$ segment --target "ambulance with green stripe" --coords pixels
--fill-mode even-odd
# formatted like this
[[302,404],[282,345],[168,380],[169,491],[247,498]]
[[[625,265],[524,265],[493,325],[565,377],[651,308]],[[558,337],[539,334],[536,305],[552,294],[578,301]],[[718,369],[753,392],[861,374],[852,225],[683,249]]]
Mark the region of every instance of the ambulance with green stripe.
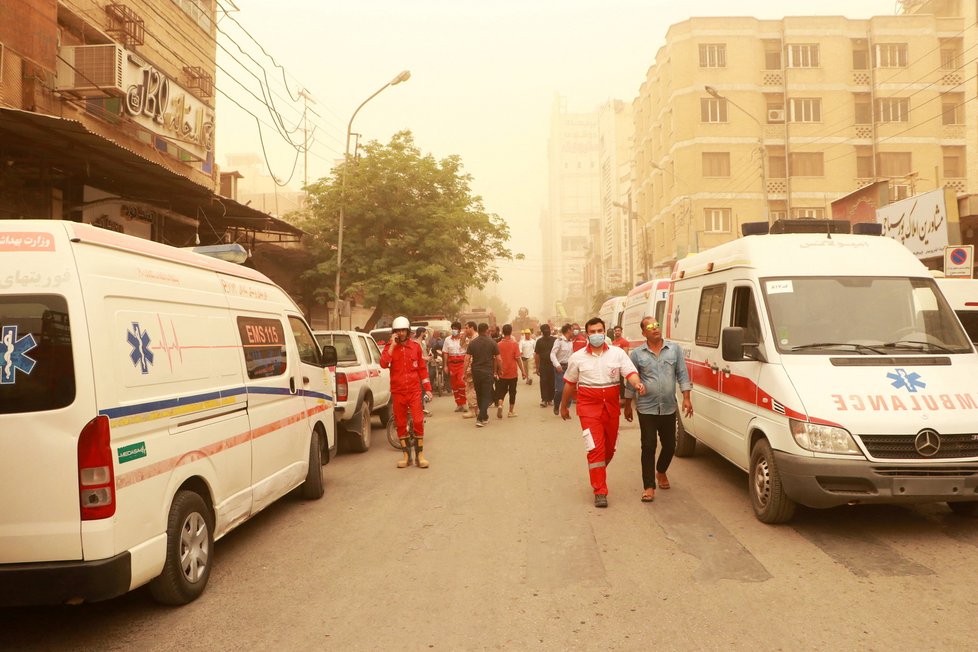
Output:
[[198,254],[79,223],[49,220],[4,221],[0,221],[0,474],[8,498],[0,512],[0,605],[74,603],[107,599],[146,584],[156,599],[169,605],[190,602],[202,593],[214,562],[214,542],[272,502],[294,490],[309,500],[323,496],[323,467],[335,451],[334,386],[335,349],[318,346],[298,307],[283,290],[255,270]]

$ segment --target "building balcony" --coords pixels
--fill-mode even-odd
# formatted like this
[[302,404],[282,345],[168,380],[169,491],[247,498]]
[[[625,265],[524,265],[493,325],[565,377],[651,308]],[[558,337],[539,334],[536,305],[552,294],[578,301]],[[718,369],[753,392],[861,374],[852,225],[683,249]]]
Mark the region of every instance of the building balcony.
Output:
[[871,85],[872,80],[872,76],[869,70],[853,70],[851,73],[851,85],[856,86],[867,87]]
[[967,180],[964,178],[945,178],[943,181],[943,185],[954,190],[959,194],[963,194],[966,192],[967,184]]
[[966,127],[962,124],[952,124],[950,125],[942,125],[941,130],[941,139],[964,139],[966,136]]
[[767,88],[774,87],[784,87],[784,72],[781,70],[762,70],[761,75],[762,85]]

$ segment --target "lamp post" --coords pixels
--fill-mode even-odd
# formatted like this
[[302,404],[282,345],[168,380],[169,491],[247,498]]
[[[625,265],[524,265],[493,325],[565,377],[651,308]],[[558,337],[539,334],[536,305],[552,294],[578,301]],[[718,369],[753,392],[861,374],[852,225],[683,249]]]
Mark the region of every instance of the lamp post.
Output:
[[630,191],[627,196],[627,205],[620,202],[612,201],[612,205],[626,211],[628,223],[627,228],[628,250],[628,283],[630,288],[634,283],[634,279],[635,273],[633,263],[633,252],[634,248],[633,231],[633,221],[635,214],[632,209],[632,203]]
[[410,71],[404,70],[364,100],[353,113],[348,124],[344,156],[344,162],[341,174],[341,190],[338,223],[337,248],[337,267],[335,281],[335,296],[334,300],[335,310],[336,328],[340,328],[340,299],[342,256],[343,235],[345,211],[345,189],[347,168],[349,164],[351,135],[353,122],[357,114],[368,102],[390,86],[396,85],[409,79],[411,75]]
[[759,139],[762,189],[764,205],[764,216],[767,222],[770,222],[769,211],[768,191],[766,179],[766,151],[764,131],[764,125],[752,114],[743,107],[727,97],[720,94],[714,87],[708,85],[704,87],[708,94],[717,99],[724,100],[739,110],[758,125],[760,133]]

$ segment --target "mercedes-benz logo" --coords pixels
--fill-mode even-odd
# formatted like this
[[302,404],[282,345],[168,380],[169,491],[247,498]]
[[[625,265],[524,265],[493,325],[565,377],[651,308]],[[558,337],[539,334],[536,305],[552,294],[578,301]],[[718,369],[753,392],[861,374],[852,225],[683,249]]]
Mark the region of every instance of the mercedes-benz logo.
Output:
[[929,429],[924,429],[919,432],[916,437],[914,442],[915,448],[920,455],[924,457],[932,457],[937,454],[940,449],[941,443],[940,436],[935,430]]

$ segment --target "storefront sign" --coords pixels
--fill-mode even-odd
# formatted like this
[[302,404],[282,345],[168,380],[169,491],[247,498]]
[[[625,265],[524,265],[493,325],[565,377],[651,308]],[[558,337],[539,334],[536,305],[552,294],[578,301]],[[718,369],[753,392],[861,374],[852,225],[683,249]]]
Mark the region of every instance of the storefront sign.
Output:
[[[949,245],[949,221],[957,222],[957,203],[946,201],[944,189],[939,189],[890,204],[876,210],[877,221],[883,226],[883,236],[888,236],[902,243],[920,259],[939,257],[943,257],[945,248]],[[954,214],[949,216],[949,206]]]

